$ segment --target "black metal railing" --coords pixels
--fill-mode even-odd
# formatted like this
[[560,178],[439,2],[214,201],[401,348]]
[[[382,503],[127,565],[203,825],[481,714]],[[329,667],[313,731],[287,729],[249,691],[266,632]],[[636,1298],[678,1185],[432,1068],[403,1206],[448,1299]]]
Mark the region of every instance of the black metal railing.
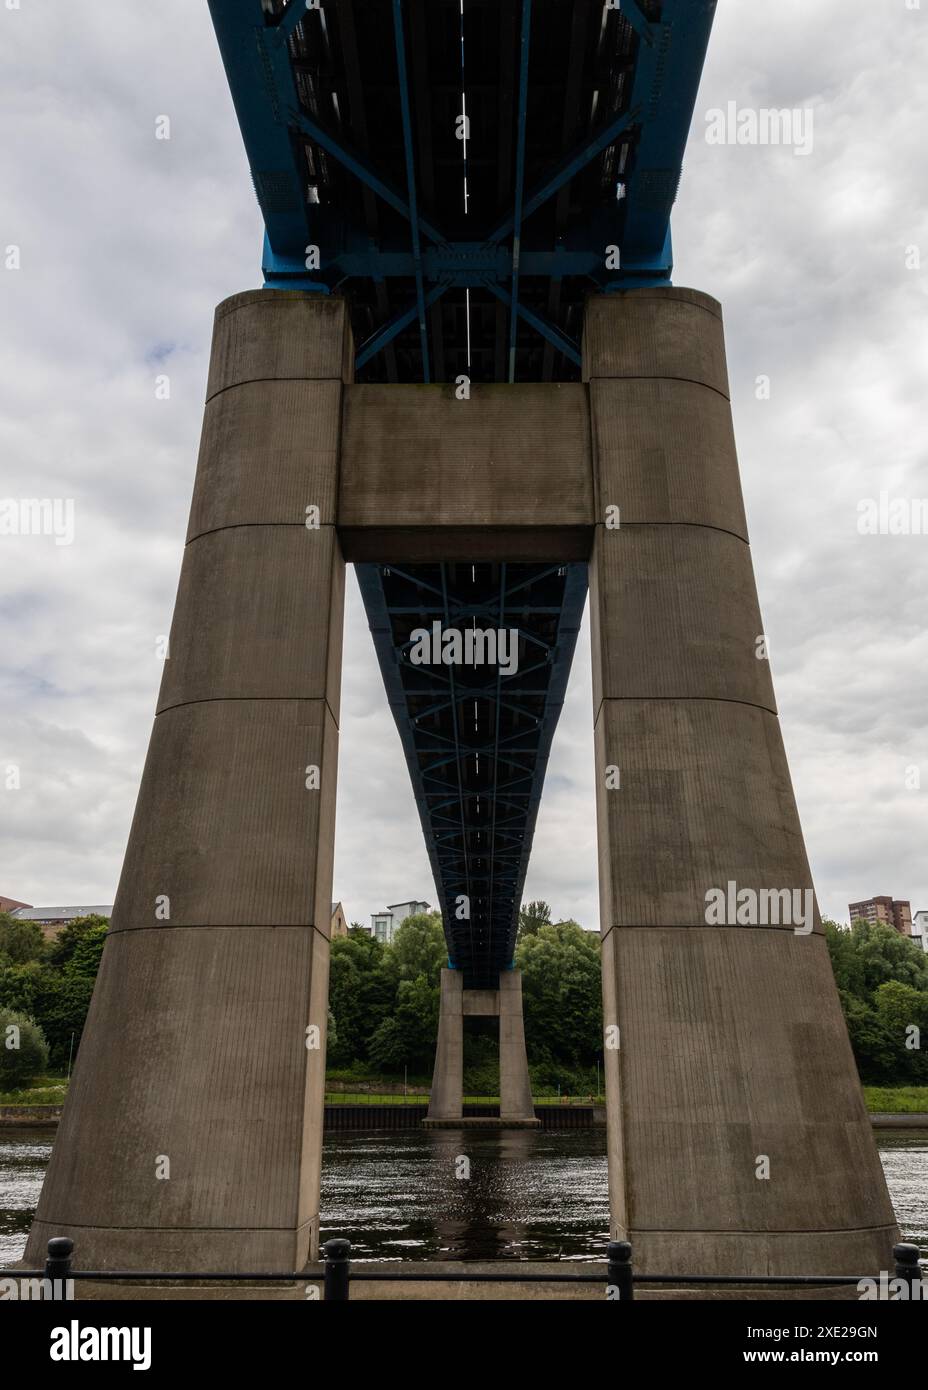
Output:
[[[551,1261],[551,1271],[524,1271],[517,1268],[492,1272],[461,1271],[450,1274],[446,1272],[365,1269],[355,1274],[351,1269],[351,1244],[346,1238],[333,1238],[325,1242],[322,1280],[324,1301],[349,1301],[351,1280],[367,1283],[551,1283],[604,1285],[605,1296],[612,1301],[633,1301],[636,1285],[771,1287],[855,1286],[875,1275],[755,1275],[681,1275],[637,1274],[633,1269],[631,1244],[626,1241],[608,1243],[605,1282],[600,1267],[597,1272],[557,1271],[558,1262]],[[318,1283],[319,1276],[310,1271],[276,1273],[116,1271],[90,1271],[73,1269],[74,1242],[68,1237],[54,1237],[48,1242],[45,1270],[0,1270],[0,1277],[47,1281],[50,1300],[67,1301],[69,1281],[171,1283]],[[895,1279],[908,1289],[911,1301],[928,1300],[928,1277],[924,1277],[920,1263],[923,1253],[914,1243],[899,1243],[893,1249]]]

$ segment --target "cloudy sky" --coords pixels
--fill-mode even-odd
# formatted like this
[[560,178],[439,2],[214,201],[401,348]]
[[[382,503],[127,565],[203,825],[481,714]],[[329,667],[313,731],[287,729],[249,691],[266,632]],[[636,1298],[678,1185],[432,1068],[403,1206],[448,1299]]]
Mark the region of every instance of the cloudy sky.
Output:
[[[74,544],[57,546],[52,536],[0,537],[0,893],[35,904],[112,902],[162,675],[155,640],[169,629],[194,474],[214,304],[260,282],[260,222],[205,1],[23,0],[0,0],[0,496],[74,499]],[[721,0],[674,220],[677,283],[711,291],[724,305],[736,428],[758,583],[788,753],[822,911],[844,919],[848,900],[886,892],[928,909],[928,535],[858,533],[858,504],[867,498],[928,499],[924,418],[928,409],[928,206],[924,138],[928,123],[928,1],[900,0]],[[435,896],[403,763],[353,578],[349,581],[335,890],[353,920],[397,899]],[[598,923],[588,632],[584,630],[554,751],[526,891],[590,927]],[[740,108],[814,109],[812,151],[707,144],[707,113],[732,101]],[[171,400],[156,399],[155,376],[170,375]],[[155,140],[156,118],[170,116],[171,140]],[[770,399],[756,399],[759,376],[770,377]]]

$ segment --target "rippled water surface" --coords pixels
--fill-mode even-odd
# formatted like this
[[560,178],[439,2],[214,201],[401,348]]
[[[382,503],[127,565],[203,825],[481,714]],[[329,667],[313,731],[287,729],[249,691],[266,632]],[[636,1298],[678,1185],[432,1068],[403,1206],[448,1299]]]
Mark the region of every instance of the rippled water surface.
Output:
[[[506,1131],[493,1134],[445,1130],[331,1134],[325,1138],[322,1188],[323,1236],[348,1235],[358,1257],[381,1259],[601,1258],[608,1238],[607,1186],[604,1131]],[[0,1132],[0,1267],[22,1254],[54,1136],[47,1131],[23,1133]],[[880,1131],[877,1138],[899,1224],[906,1238],[928,1246],[928,1132]],[[470,1161],[470,1179],[460,1176],[462,1154]]]

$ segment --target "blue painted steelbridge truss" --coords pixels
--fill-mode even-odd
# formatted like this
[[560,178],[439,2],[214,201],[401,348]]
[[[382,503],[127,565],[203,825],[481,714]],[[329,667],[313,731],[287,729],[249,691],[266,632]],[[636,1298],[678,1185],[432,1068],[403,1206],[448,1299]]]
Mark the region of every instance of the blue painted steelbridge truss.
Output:
[[[265,227],[264,285],[344,295],[350,306],[360,382],[577,381],[583,306],[588,293],[669,285],[673,262],[669,221],[717,0],[208,0]],[[467,984],[488,983],[510,962],[535,817],[586,590],[586,565],[484,563],[357,567],[387,691],[404,746],[442,908],[451,962],[465,971]],[[411,666],[408,634],[435,621],[519,628],[520,670],[511,678],[485,668]]]

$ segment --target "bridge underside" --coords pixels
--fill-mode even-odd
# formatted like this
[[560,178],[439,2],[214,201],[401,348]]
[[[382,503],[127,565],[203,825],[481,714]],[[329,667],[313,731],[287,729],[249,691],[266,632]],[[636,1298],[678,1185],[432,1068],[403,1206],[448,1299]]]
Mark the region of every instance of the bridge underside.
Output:
[[[553,565],[480,561],[408,566],[358,566],[359,581],[389,697],[410,770],[454,966],[463,972],[465,989],[496,989],[500,971],[512,964],[520,902],[549,750],[562,703],[587,589],[585,564]],[[417,631],[432,634],[436,626],[443,633],[468,632],[512,634],[509,673],[499,664],[414,663]]]
[[[626,0],[611,8],[601,0],[402,0],[339,0],[308,11],[300,0],[210,0],[211,11],[267,232],[264,259],[265,285],[341,292],[350,300],[359,381],[451,381],[464,372],[474,381],[579,379],[583,299],[591,291],[669,283],[672,259],[669,223],[716,0]],[[319,248],[317,260],[307,267],[309,245]]]
[[[266,230],[265,285],[344,295],[351,315],[357,383],[574,382],[580,378],[583,301],[591,292],[668,285],[672,267],[670,217],[716,0],[454,0],[343,0],[315,7],[298,0],[209,0]],[[432,568],[360,566],[358,573],[390,701],[401,735],[445,923],[450,962],[466,971],[466,985],[490,985],[512,958],[518,907],[550,744],[565,688],[586,582],[582,564],[559,571],[554,550],[530,570],[500,544],[490,558],[437,552]],[[502,623],[513,582],[518,586],[519,678],[409,664],[409,632],[423,622]]]
[[[730,886],[811,900],[812,885],[765,660],[731,422],[720,306],[707,295],[671,288],[670,218],[715,0],[465,0],[462,48],[460,0],[209,0],[265,226],[265,289],[233,297],[217,311],[199,464],[166,671],[106,949],[26,1257],[36,1267],[48,1236],[72,1235],[83,1268],[274,1271],[300,1268],[317,1247],[345,560],[356,563],[436,876],[452,961],[444,989],[462,1019],[475,986],[496,987],[512,1113],[529,1108],[518,983],[508,965],[535,813],[589,574],[612,1236],[632,1239],[638,1270],[668,1273],[874,1274],[887,1267],[896,1229],[816,911],[804,923],[707,921],[706,894]],[[518,671],[411,661],[412,630],[433,624],[518,631]],[[444,1113],[457,1112],[460,1027],[444,1029]],[[454,127],[465,105],[471,124],[466,153]]]

